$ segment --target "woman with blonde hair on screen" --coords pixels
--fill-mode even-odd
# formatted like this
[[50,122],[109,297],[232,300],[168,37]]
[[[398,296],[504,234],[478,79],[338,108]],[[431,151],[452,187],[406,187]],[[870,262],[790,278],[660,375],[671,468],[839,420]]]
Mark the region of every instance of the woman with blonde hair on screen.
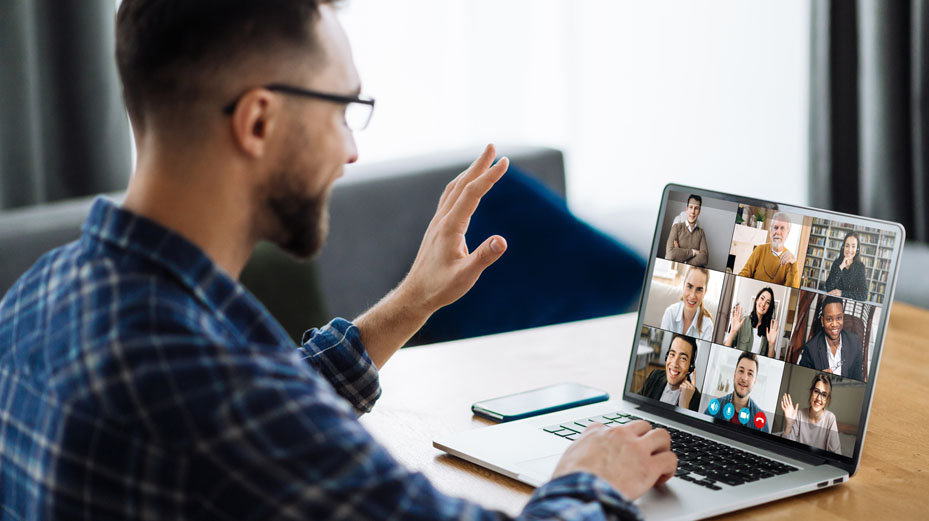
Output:
[[708,341],[712,340],[713,324],[710,315],[703,304],[709,280],[709,272],[706,268],[691,266],[687,271],[684,280],[681,299],[667,308],[664,313],[661,324],[661,328],[674,333],[678,333]]

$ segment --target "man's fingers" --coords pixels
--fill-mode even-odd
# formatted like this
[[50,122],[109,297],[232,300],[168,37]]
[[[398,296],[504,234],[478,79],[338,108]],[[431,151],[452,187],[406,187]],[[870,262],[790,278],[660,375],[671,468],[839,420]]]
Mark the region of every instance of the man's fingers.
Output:
[[660,452],[670,450],[670,444],[671,440],[670,435],[666,429],[654,429],[644,435],[643,439],[650,454],[656,454]]
[[582,434],[590,432],[596,432],[597,430],[606,429],[605,425],[599,422],[595,422],[590,424],[582,431]]
[[489,266],[494,262],[500,258],[507,248],[507,244],[504,238],[498,235],[495,235],[485,240],[469,257],[469,264],[468,269],[473,271],[472,276],[477,277]]
[[[453,232],[464,233],[470,219],[477,207],[481,199],[504,174],[508,167],[508,159],[504,157],[479,177],[472,180],[464,185],[456,199],[451,198],[455,195],[450,196],[449,202],[451,206],[446,217],[454,224]],[[461,182],[464,183],[464,177]]]
[[651,425],[647,422],[643,420],[637,420],[627,424],[621,428],[634,434],[637,436],[641,436],[645,434],[651,430]]
[[668,481],[674,474],[678,465],[678,459],[676,455],[670,451],[660,452],[652,457],[652,463],[654,464],[658,474],[658,478],[656,479],[655,486],[658,486]]
[[439,209],[438,213],[445,215],[455,203],[463,190],[470,182],[483,173],[490,167],[496,155],[494,144],[488,144],[482,152],[472,163],[469,167],[458,176],[447,186],[445,191],[440,199]]

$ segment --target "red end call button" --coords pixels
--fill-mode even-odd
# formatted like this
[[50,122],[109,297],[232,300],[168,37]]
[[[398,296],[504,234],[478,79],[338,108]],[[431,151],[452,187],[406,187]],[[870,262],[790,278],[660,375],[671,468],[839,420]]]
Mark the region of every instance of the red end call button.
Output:
[[754,425],[758,430],[763,429],[766,423],[766,415],[762,412],[758,412],[754,417]]

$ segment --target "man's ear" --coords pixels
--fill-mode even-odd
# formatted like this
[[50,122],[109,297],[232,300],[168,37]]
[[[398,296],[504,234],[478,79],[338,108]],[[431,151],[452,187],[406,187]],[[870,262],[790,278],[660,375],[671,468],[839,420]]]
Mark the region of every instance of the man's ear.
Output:
[[240,150],[251,157],[257,158],[264,155],[268,147],[269,139],[280,116],[280,104],[276,96],[266,89],[258,88],[248,92],[240,98],[231,117],[231,128],[234,141]]

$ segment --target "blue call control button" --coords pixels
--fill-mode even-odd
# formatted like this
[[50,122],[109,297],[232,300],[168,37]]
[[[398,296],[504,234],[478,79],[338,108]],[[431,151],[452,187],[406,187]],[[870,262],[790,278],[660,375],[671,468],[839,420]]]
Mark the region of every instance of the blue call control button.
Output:
[[735,413],[735,406],[731,403],[727,403],[723,409],[723,416],[725,420],[731,420]]

